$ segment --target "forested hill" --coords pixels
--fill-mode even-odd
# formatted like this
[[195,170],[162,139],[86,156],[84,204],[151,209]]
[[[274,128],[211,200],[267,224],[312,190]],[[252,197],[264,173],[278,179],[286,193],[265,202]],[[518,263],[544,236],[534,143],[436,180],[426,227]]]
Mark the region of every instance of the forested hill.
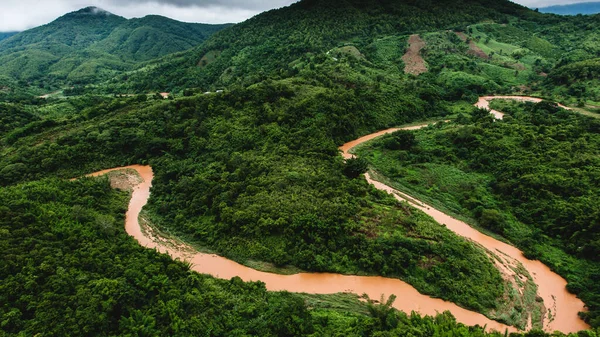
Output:
[[14,79],[26,81],[35,84],[47,85],[54,82],[85,83],[115,75],[117,71],[122,71],[128,69],[137,62],[151,59],[191,48],[199,44],[212,34],[229,25],[210,25],[180,22],[159,16],[149,16],[144,18],[128,20],[95,7],[88,7],[78,11],[67,14],[48,24],[22,32],[0,42],[0,74]]
[[8,38],[14,35],[18,34],[18,32],[0,32],[0,41]]
[[539,11],[543,13],[550,13],[562,15],[574,15],[581,14],[586,15],[600,13],[600,2],[585,2],[583,3],[578,3],[566,5],[559,5],[540,8],[539,7]]
[[[343,161],[337,146],[372,132],[409,123],[457,120],[423,129],[432,139],[416,138],[410,149],[400,148],[393,158],[402,164],[386,176],[414,181],[405,169],[409,163],[425,175],[429,161],[457,163],[478,170],[470,181],[457,168],[433,171],[455,173],[424,189],[428,193],[459,191],[458,197],[481,223],[534,256],[561,274],[590,310],[582,315],[595,329],[578,336],[599,336],[600,318],[600,269],[597,221],[594,193],[572,194],[598,189],[598,124],[544,102],[521,115],[508,111],[504,120],[493,120],[486,111],[473,108],[479,96],[496,94],[540,96],[593,114],[600,111],[600,29],[592,16],[566,17],[539,13],[507,1],[305,0],[285,8],[266,12],[238,25],[217,32],[196,48],[143,62],[147,54],[164,55],[143,37],[162,39],[167,29],[174,44],[182,31],[179,24],[156,16],[130,21],[89,8],[61,18],[55,23],[93,19],[99,29],[82,32],[81,37],[52,35],[23,46],[22,50],[0,58],[0,249],[8,254],[0,266],[0,330],[10,336],[46,334],[110,336],[122,335],[389,336],[485,336],[480,327],[462,328],[448,315],[431,318],[393,313],[386,304],[350,315],[346,310],[326,311],[297,295],[267,293],[262,284],[244,284],[238,279],[219,281],[189,272],[190,267],[140,247],[122,231],[127,195],[111,190],[108,180],[66,180],[102,169],[137,164],[150,165],[155,173],[144,219],[155,228],[205,250],[260,269],[285,272],[304,271],[386,276],[405,280],[422,293],[447,300],[509,325],[542,327],[545,319],[556,320],[555,307],[543,312],[532,281],[522,293],[505,280],[484,250],[462,239],[428,217],[370,186],[361,174],[369,168],[365,156]],[[61,86],[62,92],[40,98],[13,90],[20,85]],[[419,57],[425,72],[416,75],[407,71],[406,52]],[[0,48],[13,43],[42,27],[0,42]],[[501,174],[488,176],[485,168],[507,167]],[[2,74],[8,65],[18,70],[12,78]],[[548,336],[536,329],[525,336]],[[570,235],[580,229],[576,246]],[[529,198],[518,199],[523,186]],[[169,100],[155,93],[170,91]],[[421,181],[434,183],[433,173]],[[510,200],[496,191],[510,191]]]
[[226,85],[241,79],[246,83],[256,82],[262,77],[292,71],[289,63],[303,55],[323,52],[344,43],[352,43],[359,49],[384,36],[457,28],[462,29],[470,24],[488,21],[504,23],[517,18],[534,18],[540,14],[508,1],[473,0],[461,1],[442,0],[438,1],[396,0],[345,0],[332,2],[324,0],[303,0],[288,7],[263,13],[213,37],[201,46],[185,54],[170,59],[152,71],[139,74],[131,80],[134,85],[158,88],[175,85],[186,86],[200,86],[210,84]]
[[[46,49],[53,54],[63,54],[90,46],[92,44],[106,37],[117,27],[122,24],[127,22],[127,19],[99,9],[95,7],[88,7],[78,11],[69,13],[48,24],[31,29],[20,33],[0,43],[0,51],[3,54],[19,50],[38,49]],[[61,47],[59,50],[55,47]]]
[[192,48],[202,43],[207,37],[232,24],[221,24],[217,25],[190,23],[185,23],[157,15],[150,15],[145,17],[132,19],[114,29],[109,36],[93,45],[91,49],[116,55],[129,60],[144,61]]

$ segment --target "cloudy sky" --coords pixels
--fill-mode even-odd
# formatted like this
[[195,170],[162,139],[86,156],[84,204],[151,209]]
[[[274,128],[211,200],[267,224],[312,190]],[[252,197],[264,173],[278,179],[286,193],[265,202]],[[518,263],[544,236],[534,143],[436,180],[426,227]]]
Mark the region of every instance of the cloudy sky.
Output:
[[[242,21],[264,11],[289,5],[298,0],[1,0],[2,6],[0,13],[0,31],[20,31],[47,23],[64,14],[88,6],[97,6],[118,15],[129,18],[134,17],[140,17],[150,14],[156,14],[187,22],[218,23],[234,23]],[[514,2],[531,7],[541,7],[550,5],[581,2],[586,0],[518,0]]]

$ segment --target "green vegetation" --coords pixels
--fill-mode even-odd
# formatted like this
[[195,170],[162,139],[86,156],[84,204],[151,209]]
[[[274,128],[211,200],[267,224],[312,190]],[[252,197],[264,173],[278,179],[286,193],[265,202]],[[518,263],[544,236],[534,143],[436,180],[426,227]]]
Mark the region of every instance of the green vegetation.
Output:
[[[0,331],[8,336],[43,334],[112,336],[116,335],[173,336],[205,335],[218,336],[244,335],[253,336],[335,336],[342,333],[346,336],[404,336],[409,333],[416,336],[436,336],[441,333],[500,337],[500,333],[484,333],[481,327],[467,327],[459,323],[447,312],[432,318],[410,315],[389,308],[394,298],[379,302],[360,302],[354,294],[314,295],[267,292],[261,282],[244,283],[238,278],[219,280],[190,271],[189,264],[173,260],[169,257],[141,247],[123,231],[124,210],[127,204],[127,193],[111,189],[106,178],[83,178],[73,182],[53,178],[0,189],[0,247],[3,252],[3,262],[0,266]],[[530,333],[525,336],[547,336],[543,333],[534,335]]]
[[[88,8],[0,42],[0,184],[3,248],[10,252],[12,266],[0,266],[2,290],[1,299],[0,328],[12,334],[46,331],[67,335],[83,330],[95,335],[132,334],[143,326],[153,329],[147,335],[311,335],[435,336],[445,334],[485,336],[481,328],[460,326],[448,313],[432,319],[390,311],[388,302],[362,304],[353,298],[266,293],[263,284],[216,280],[189,272],[185,265],[138,247],[121,229],[125,194],[109,190],[105,183],[87,179],[71,183],[57,180],[126,164],[151,164],[156,175],[146,213],[160,230],[242,263],[299,270],[378,275],[401,278],[423,292],[514,324],[533,309],[534,286],[525,280],[523,302],[498,303],[515,289],[504,281],[484,251],[436,224],[430,218],[368,185],[360,174],[366,170],[365,158],[400,187],[462,215],[517,244],[531,257],[538,257],[569,280],[569,289],[579,294],[591,310],[583,315],[593,326],[600,326],[598,275],[598,169],[598,122],[558,110],[550,104],[519,106],[496,104],[511,114],[502,123],[471,107],[479,94],[528,93],[579,106],[592,112],[599,109],[597,66],[599,29],[593,18],[563,18],[541,14],[508,2],[484,0],[454,1],[347,1],[304,0],[284,9],[271,11],[229,28],[178,23],[158,16],[129,20]],[[340,144],[377,130],[422,120],[439,120],[455,116],[456,122],[415,133],[400,132],[376,142],[355,160],[343,161],[337,148]],[[427,42],[422,54],[430,71],[419,76],[405,75],[402,59],[409,35],[417,33]],[[27,279],[49,282],[57,281],[26,289]],[[76,317],[61,326],[58,317]],[[53,311],[58,303],[66,303],[64,311]],[[171,92],[167,101],[155,92]],[[527,336],[545,336],[535,329]],[[82,211],[88,218],[72,217]],[[51,93],[46,99],[33,96]]]
[[19,32],[0,32],[0,41],[8,38],[12,36],[17,34]]
[[132,335],[158,336],[163,335],[181,336],[193,334],[230,335],[234,331],[239,334],[268,336],[305,335],[313,330],[311,317],[300,297],[284,293],[267,293],[262,283],[245,283],[237,278],[227,281],[216,280],[190,271],[186,263],[174,261],[169,257],[141,247],[123,231],[124,212],[128,194],[111,189],[106,179],[80,179],[74,182],[50,179],[0,190],[0,246],[3,252],[3,262],[0,268],[0,304],[1,330],[9,336],[42,333],[50,335],[75,335],[88,334],[97,336]]
[[213,25],[185,23],[158,16],[149,16],[139,19],[128,20],[94,7],[89,7],[65,15],[50,23],[15,35],[0,42],[0,74],[21,81],[21,86],[30,86],[40,90],[52,90],[56,88],[76,84],[86,84],[110,78],[121,72],[131,69],[138,63],[189,49],[203,42],[207,37],[230,25]]
[[600,215],[600,209],[594,201],[600,198],[600,164],[599,160],[600,136],[600,124],[597,120],[561,109],[547,102],[537,104],[494,101],[493,107],[509,113],[502,122],[493,120],[485,111],[476,113],[468,120],[430,128],[415,133],[416,144],[404,149],[397,149],[391,146],[396,135],[389,135],[359,150],[361,157],[369,160],[379,172],[392,179],[397,187],[419,197],[424,196],[435,201],[455,213],[468,215],[479,225],[503,236],[523,249],[529,257],[540,259],[569,281],[568,289],[579,295],[586,303],[591,311],[582,315],[596,325],[600,306],[599,289],[595,281],[600,270],[598,245],[600,232],[597,221]]
[[[232,29],[222,31],[194,50],[175,56],[153,68],[126,75],[114,85],[124,90],[144,90],[158,88],[180,89],[186,87],[201,87],[205,88],[240,84],[244,86],[259,82],[267,78],[287,78],[297,74],[298,68],[294,64],[325,56],[326,52],[338,47],[347,51],[340,54],[364,55],[368,61],[373,44],[381,45],[379,39],[391,36],[401,36],[424,30],[430,31],[464,26],[486,19],[507,22],[512,15],[527,17],[535,14],[525,8],[512,3],[481,0],[473,0],[464,4],[449,0],[432,2],[410,1],[368,1],[348,0],[334,3],[322,0],[305,0],[281,9],[267,12],[237,25]],[[197,67],[199,60],[207,53],[214,50],[222,51],[219,58],[204,68]],[[399,45],[393,52],[402,52],[405,46]]]
[[[287,86],[283,84],[262,84],[254,88],[215,95],[204,95],[164,102],[149,101],[137,102],[138,97],[89,100],[82,114],[63,118],[51,125],[32,123],[7,135],[0,167],[1,183],[7,185],[54,175],[75,176],[100,168],[132,163],[149,163],[154,167],[155,177],[149,211],[158,226],[187,236],[193,241],[237,261],[254,260],[273,262],[277,267],[290,264],[304,270],[385,275],[404,279],[423,292],[451,300],[471,309],[487,312],[496,308],[496,300],[504,291],[499,273],[481,250],[455,236],[422,214],[402,206],[385,194],[375,190],[362,179],[355,179],[360,170],[348,173],[350,164],[343,164],[332,138],[347,138],[357,114],[358,102],[339,90],[327,90],[314,93],[320,98],[308,97],[309,88]],[[321,113],[324,105],[313,105],[320,100],[331,102],[329,109],[339,114],[326,116]],[[370,109],[365,108],[363,118],[367,120]],[[348,124],[338,124],[346,118]],[[460,284],[471,284],[467,289]]]

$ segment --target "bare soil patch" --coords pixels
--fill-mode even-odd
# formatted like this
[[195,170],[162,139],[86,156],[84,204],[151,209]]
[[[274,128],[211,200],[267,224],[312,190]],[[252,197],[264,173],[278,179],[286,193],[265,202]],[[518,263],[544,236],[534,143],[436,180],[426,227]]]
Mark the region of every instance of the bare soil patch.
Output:
[[[469,49],[467,52],[467,54],[475,56],[484,59],[489,59],[490,57],[480,48],[477,45],[474,41],[470,40],[468,43],[469,45]],[[461,32],[455,32],[455,33],[462,41],[466,43],[468,39],[468,37],[465,33]]]
[[480,48],[476,45],[474,41],[470,41],[469,44],[469,49],[467,53],[474,56],[484,59],[489,59],[490,57]]
[[198,65],[200,67],[204,67],[215,61],[221,54],[222,52],[218,50],[212,50],[208,52],[199,60]]
[[112,171],[107,174],[110,182],[111,188],[122,189],[120,190],[131,191],[136,186],[140,184],[143,180],[135,169],[125,169],[124,170]]
[[414,34],[409,37],[409,47],[406,53],[402,58],[405,65],[404,71],[409,74],[416,75],[427,72],[428,71],[425,60],[422,57],[420,53],[421,51],[426,45],[425,41],[418,36],[420,35]]

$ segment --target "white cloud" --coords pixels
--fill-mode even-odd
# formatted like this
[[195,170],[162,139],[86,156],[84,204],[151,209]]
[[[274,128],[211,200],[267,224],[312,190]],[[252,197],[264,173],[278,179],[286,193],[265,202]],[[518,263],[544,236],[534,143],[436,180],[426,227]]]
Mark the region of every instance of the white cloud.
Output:
[[2,0],[2,6],[0,12],[0,32],[7,31],[20,31],[48,23],[65,14],[89,6],[97,6],[118,15],[129,18],[134,17],[141,17],[151,14],[160,15],[187,22],[216,23],[237,23],[245,20],[264,11],[289,5],[298,0],[169,0],[168,0]]

